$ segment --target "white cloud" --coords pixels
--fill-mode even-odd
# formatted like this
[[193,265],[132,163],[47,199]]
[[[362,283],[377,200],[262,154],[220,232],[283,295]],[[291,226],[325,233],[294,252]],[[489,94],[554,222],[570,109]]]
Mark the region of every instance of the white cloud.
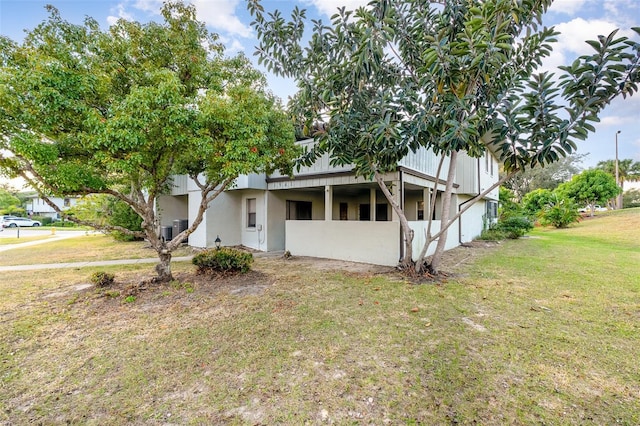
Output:
[[361,6],[366,6],[370,0],[306,0],[306,3],[314,5],[319,12],[329,17],[337,13],[337,9],[340,7],[346,7],[347,10],[354,10]]
[[234,13],[240,2],[239,0],[214,1],[210,0],[193,0],[192,3],[196,6],[197,14],[197,18],[217,30],[221,30],[232,35],[236,35],[247,38],[251,37],[252,33],[250,28],[242,23]]
[[562,13],[570,15],[574,15],[577,11],[581,9],[588,0],[555,0],[549,9],[549,12]]
[[125,10],[127,4],[123,3],[119,3],[116,7],[112,9],[112,12],[116,12],[117,16],[111,15],[106,18],[109,25],[114,25],[117,21],[119,19],[133,20],[134,19],[133,15],[132,15]]
[[604,116],[600,122],[601,127],[602,126],[618,126],[627,123],[633,122],[634,118],[633,117],[611,116],[606,116],[605,118]]
[[162,6],[163,2],[162,0],[136,0],[133,6],[137,9],[155,14],[159,14]]
[[[601,19],[596,19],[586,20],[582,18],[577,18],[570,21],[555,25],[555,29],[561,33],[558,37],[558,42],[553,45],[553,51],[548,59],[547,57],[543,63],[543,70],[557,71],[557,66],[570,64],[574,59],[581,55],[590,54],[594,52],[593,48],[585,42],[588,40],[597,40],[597,35],[608,35],[617,28],[616,24],[607,20]],[[621,31],[616,35],[621,36],[632,36],[632,31]]]

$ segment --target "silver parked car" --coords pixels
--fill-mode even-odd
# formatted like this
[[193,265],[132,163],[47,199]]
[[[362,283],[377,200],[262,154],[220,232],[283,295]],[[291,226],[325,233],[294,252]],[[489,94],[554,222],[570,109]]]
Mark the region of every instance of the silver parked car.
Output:
[[2,221],[2,227],[5,228],[10,227],[8,228],[23,227],[36,227],[41,226],[41,222],[33,220],[27,218],[17,217],[5,217]]

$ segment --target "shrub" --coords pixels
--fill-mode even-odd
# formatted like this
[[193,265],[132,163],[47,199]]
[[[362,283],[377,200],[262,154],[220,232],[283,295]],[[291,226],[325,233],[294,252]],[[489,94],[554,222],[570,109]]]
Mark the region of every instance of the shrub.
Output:
[[91,275],[90,281],[98,287],[106,287],[112,285],[116,276],[113,274],[101,271],[97,271]]
[[533,229],[533,223],[528,218],[520,216],[514,216],[503,219],[500,219],[497,224],[493,225],[487,229],[486,228],[478,238],[479,240],[496,241],[507,239],[516,239],[521,237],[526,233]]
[[46,216],[34,216],[30,219],[40,221],[43,226],[45,226],[49,225],[53,222],[53,218]]
[[553,200],[553,192],[547,189],[537,189],[530,192],[525,195],[522,202],[525,215],[533,219],[539,216],[540,212],[544,210],[547,205]]
[[627,208],[640,207],[640,190],[634,189],[623,192],[623,208]]
[[197,266],[198,272],[202,273],[211,272],[235,272],[239,271],[244,273],[248,271],[253,260],[253,254],[232,248],[223,247],[219,249],[212,249],[201,252],[194,256],[192,263]]
[[543,226],[551,225],[557,228],[565,228],[574,222],[578,222],[580,215],[577,207],[571,199],[561,197],[554,193],[553,199],[542,211],[539,215],[540,222]]
[[503,233],[507,239],[517,239],[521,237],[526,233],[532,230],[534,226],[532,222],[528,218],[521,216],[512,216],[514,217],[509,217],[498,222],[497,229]]
[[[111,210],[111,214],[107,220],[110,225],[122,227],[132,231],[142,231],[142,218],[127,204],[120,200],[112,200],[112,204],[110,206]],[[117,241],[134,241],[141,240],[143,239],[120,231],[114,231],[110,233]]]
[[479,237],[475,238],[478,240],[491,241],[498,241],[503,240],[507,238],[504,232],[496,228],[498,227],[494,225],[487,229],[484,229]]

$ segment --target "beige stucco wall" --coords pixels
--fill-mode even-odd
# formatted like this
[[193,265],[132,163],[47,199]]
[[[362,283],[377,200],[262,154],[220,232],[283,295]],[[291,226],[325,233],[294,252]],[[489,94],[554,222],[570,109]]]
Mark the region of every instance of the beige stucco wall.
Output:
[[[463,243],[469,242],[471,241],[480,235],[483,229],[483,218],[486,209],[484,200],[480,200],[468,209],[461,217],[461,231],[460,238]],[[472,197],[459,196],[458,203],[460,204]]]
[[286,221],[286,248],[294,255],[318,257],[392,266],[397,265],[400,256],[399,245],[400,222],[340,221]]
[[276,192],[266,192],[266,208],[267,212],[266,223],[266,251],[276,251],[285,249],[285,227],[286,203],[284,198],[278,196]]
[[[428,225],[428,221],[412,221],[408,223],[414,231],[414,238],[412,244],[413,254],[414,260],[416,260],[426,242],[425,231]],[[459,237],[458,226],[457,222],[448,228],[447,239],[445,247],[445,251],[457,247],[459,244]],[[431,231],[432,236],[441,229],[441,221],[436,220],[432,222]],[[434,241],[430,245],[427,251],[427,255],[431,255],[435,250],[438,241]]]
[[[266,205],[265,203],[266,195],[265,191],[257,190],[244,190],[238,192],[240,203],[240,216],[237,221],[240,231],[242,245],[258,250],[264,250],[266,246]],[[256,227],[251,228],[247,227],[247,216],[248,218],[247,203],[248,199],[256,199]]]
[[[189,238],[189,245],[196,247],[214,247],[216,237],[219,235],[224,246],[241,244],[240,225],[240,201],[237,193],[231,192],[221,192],[209,205],[202,222],[196,231]],[[191,224],[195,218],[200,201],[200,192],[189,192],[189,223]]]
[[173,196],[168,195],[158,196],[157,203],[157,214],[159,218],[160,226],[173,226],[173,220],[180,219],[188,219],[189,215],[189,204],[187,195]]

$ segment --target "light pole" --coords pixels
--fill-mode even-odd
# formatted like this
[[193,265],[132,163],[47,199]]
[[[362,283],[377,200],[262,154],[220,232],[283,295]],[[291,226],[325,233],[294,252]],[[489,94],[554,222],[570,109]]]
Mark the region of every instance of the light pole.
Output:
[[[621,130],[618,130],[615,135],[615,174],[616,186],[619,186],[619,174],[618,155],[618,136],[621,132]],[[619,197],[617,195],[616,197],[616,201],[615,205],[616,209],[620,209]]]

